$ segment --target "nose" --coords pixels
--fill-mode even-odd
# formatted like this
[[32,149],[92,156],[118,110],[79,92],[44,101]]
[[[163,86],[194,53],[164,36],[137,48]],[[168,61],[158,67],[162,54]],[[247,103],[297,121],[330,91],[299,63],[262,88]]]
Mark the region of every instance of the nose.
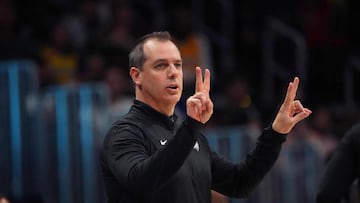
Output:
[[174,65],[176,64],[170,64],[168,71],[168,75],[170,78],[174,78],[178,76],[181,70],[181,69],[178,68]]

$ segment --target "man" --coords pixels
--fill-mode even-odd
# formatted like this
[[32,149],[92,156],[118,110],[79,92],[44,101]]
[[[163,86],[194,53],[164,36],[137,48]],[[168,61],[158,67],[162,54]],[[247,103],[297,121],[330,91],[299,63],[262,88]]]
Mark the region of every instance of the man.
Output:
[[142,202],[187,203],[211,203],[211,189],[228,196],[237,197],[243,197],[253,190],[273,165],[280,151],[281,143],[285,141],[285,135],[293,128],[296,123],[310,115],[311,111],[301,105],[300,101],[294,101],[299,81],[297,77],[289,85],[286,97],[272,125],[265,129],[263,133],[258,139],[257,145],[253,153],[249,155],[245,162],[241,164],[232,164],[211,151],[205,138],[199,130],[210,118],[213,112],[213,104],[209,96],[210,86],[210,72],[205,69],[205,77],[203,81],[201,68],[196,66],[196,81],[195,94],[188,98],[186,102],[186,117],[180,124],[176,125],[175,107],[182,94],[183,83],[182,60],[178,49],[167,32],[155,32],[143,37],[129,54],[130,75],[135,85],[135,102],[127,114],[113,125],[104,139],[101,156],[101,165],[105,183],[105,187],[109,203],[129,202],[134,203]]
[[[348,198],[349,198],[350,189],[352,184],[357,180],[359,183],[360,173],[360,124],[358,123],[351,127],[346,133],[335,150],[333,154],[328,162],[319,187],[319,191],[317,192],[316,203],[339,203]],[[357,192],[356,194],[359,199],[359,193]]]

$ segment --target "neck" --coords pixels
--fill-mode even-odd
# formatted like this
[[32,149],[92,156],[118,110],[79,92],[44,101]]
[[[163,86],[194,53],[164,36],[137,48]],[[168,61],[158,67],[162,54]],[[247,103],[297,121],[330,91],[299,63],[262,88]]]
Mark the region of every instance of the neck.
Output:
[[170,104],[158,101],[151,98],[146,98],[140,95],[136,95],[136,99],[148,105],[157,111],[168,116],[169,116],[173,115],[175,108],[175,104]]

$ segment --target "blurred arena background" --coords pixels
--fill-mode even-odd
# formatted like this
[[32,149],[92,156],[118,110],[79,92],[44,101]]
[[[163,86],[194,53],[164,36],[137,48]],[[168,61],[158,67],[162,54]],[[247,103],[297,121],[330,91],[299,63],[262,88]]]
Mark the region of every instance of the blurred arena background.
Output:
[[[128,73],[127,55],[135,40],[144,34],[159,30],[168,30],[179,47],[184,61],[184,95],[176,111],[181,117],[184,112],[183,102],[193,91],[195,65],[210,69],[212,73],[212,85],[211,96],[215,105],[215,111],[204,132],[208,135],[209,143],[213,149],[234,161],[242,160],[253,145],[262,128],[270,123],[282,100],[288,83],[294,76],[300,76],[300,88],[298,94],[304,104],[313,110],[313,115],[294,129],[284,146],[276,165],[250,197],[243,199],[230,199],[214,194],[213,203],[289,203],[314,203],[319,178],[328,158],[348,127],[359,121],[360,81],[360,31],[357,23],[360,18],[360,2],[353,0],[271,0],[267,1],[253,0],[195,0],[191,1],[139,0],[47,0],[24,1],[20,0],[0,0],[0,192],[9,198],[11,202],[76,203],[101,203],[105,201],[98,161],[98,150],[108,126],[127,111],[133,100],[133,89]],[[355,197],[349,192],[349,202],[356,202]]]

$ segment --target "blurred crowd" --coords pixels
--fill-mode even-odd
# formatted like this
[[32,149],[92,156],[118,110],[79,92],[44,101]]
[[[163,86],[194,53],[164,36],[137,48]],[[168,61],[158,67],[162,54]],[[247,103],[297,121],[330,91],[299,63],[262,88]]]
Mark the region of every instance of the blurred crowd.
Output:
[[[220,52],[214,36],[204,26],[215,31],[219,31],[222,25],[215,8],[223,1],[212,0],[202,5],[202,24],[198,24],[194,8],[203,1],[178,1],[152,0],[148,1],[134,0],[130,1],[122,0],[38,0],[32,1],[10,0],[0,0],[0,60],[29,59],[37,63],[40,90],[53,85],[71,85],[90,82],[103,82],[108,85],[111,93],[111,109],[114,119],[126,111],[133,98],[133,89],[128,73],[128,53],[137,38],[147,33],[157,30],[169,30],[179,47],[184,61],[184,101],[194,90],[194,65],[212,70],[212,96],[216,107],[208,127],[222,125],[249,125],[255,130],[259,130],[270,121],[277,107],[277,103],[267,106],[262,105],[261,92],[267,90],[261,89],[262,53],[261,38],[263,29],[264,19],[269,16],[275,17],[304,35],[308,52],[308,81],[301,88],[305,92],[303,100],[314,112],[310,119],[298,127],[295,133],[303,136],[293,136],[292,139],[305,139],[316,146],[324,157],[328,157],[347,128],[360,119],[358,109],[345,110],[341,107],[343,100],[343,70],[350,55],[359,56],[359,29],[357,25],[359,2],[352,0],[300,0],[294,1],[282,0],[262,1],[258,0],[248,1],[224,1],[233,5],[234,38],[231,42],[235,48],[231,54],[235,55],[234,63],[225,64],[219,58]],[[284,63],[288,63],[291,53],[283,53]],[[180,102],[179,111],[183,110],[182,102]],[[357,93],[355,99],[360,99]],[[357,78],[360,74],[354,73]]]
[[[216,32],[224,23],[220,20],[226,11],[217,15],[215,7],[231,8],[220,4],[220,1],[213,0],[206,3],[199,1],[169,1],[153,0],[149,1],[105,0],[82,0],[78,1],[66,0],[40,0],[32,1],[10,0],[0,0],[0,60],[25,59],[33,60],[38,67],[40,89],[53,85],[64,85],[91,82],[106,82],[111,90],[111,98],[115,109],[129,104],[133,95],[132,85],[128,75],[128,53],[135,40],[144,34],[157,30],[169,30],[180,49],[184,62],[184,99],[193,93],[194,65],[212,70],[212,91],[216,110],[210,125],[229,125],[249,123],[260,126],[270,120],[277,104],[262,105],[261,91],[267,91],[261,88],[261,73],[263,64],[261,58],[261,37],[265,20],[269,15],[276,18],[303,34],[308,50],[307,81],[303,86],[303,100],[317,112],[321,114],[329,114],[329,121],[334,121],[338,126],[332,126],[336,138],[340,137],[343,130],[358,120],[357,111],[344,111],[336,107],[343,102],[343,71],[348,56],[358,55],[359,41],[356,35],[360,30],[355,26],[358,3],[352,0],[301,0],[290,2],[282,0],[262,1],[226,1],[232,8],[234,26],[232,43],[235,49],[226,54],[235,56],[233,65],[219,59],[219,49],[209,28]],[[286,63],[292,58],[290,53],[282,53],[282,62]],[[178,109],[183,110],[182,101]],[[195,13],[197,8],[203,14]],[[117,105],[124,100],[125,105]],[[203,22],[195,18],[200,16]]]

